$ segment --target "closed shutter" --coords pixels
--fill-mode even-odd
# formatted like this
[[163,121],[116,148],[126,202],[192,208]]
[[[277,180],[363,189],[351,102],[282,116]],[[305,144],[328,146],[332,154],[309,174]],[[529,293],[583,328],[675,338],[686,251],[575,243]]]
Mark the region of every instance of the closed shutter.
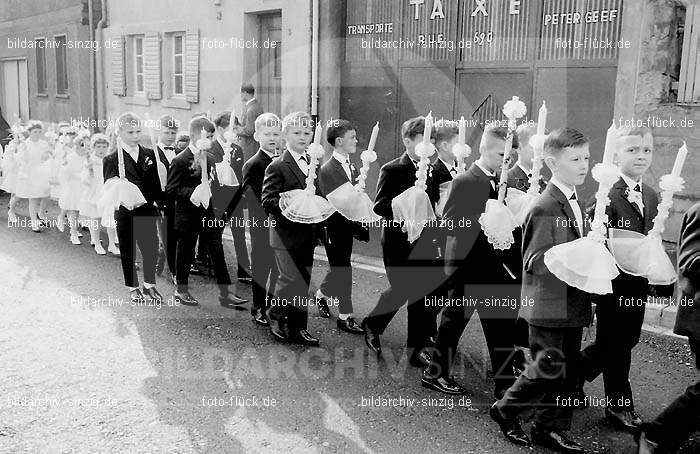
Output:
[[187,102],[198,103],[199,99],[199,30],[194,31],[187,31],[185,35],[185,94]]
[[160,38],[159,33],[147,33],[144,38],[144,86],[148,99],[161,99],[161,67],[160,44]]
[[111,81],[113,94],[120,96],[126,96],[125,63],[125,35],[120,35],[114,40],[118,41],[118,45],[112,49],[112,55],[111,68],[112,76]]

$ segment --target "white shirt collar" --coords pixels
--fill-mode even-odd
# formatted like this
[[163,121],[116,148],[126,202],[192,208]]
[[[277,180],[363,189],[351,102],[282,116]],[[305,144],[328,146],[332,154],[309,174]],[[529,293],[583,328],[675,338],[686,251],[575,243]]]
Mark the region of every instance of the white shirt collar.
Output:
[[220,136],[219,135],[216,139],[217,141],[224,150],[225,150],[231,146],[232,145]]
[[298,162],[301,156],[306,155],[302,153],[299,153],[290,149],[288,146],[287,149],[291,154],[294,159],[294,160]]
[[[570,200],[571,196],[576,193],[576,192],[575,188],[571,189],[557,178],[558,177],[554,176],[550,179],[550,182],[554,184],[556,187],[560,189],[567,199],[568,200]],[[578,199],[578,194],[577,196],[577,201]]]
[[438,158],[439,160],[443,162],[443,163],[447,169],[449,171],[454,168],[456,169],[456,163],[457,162],[453,161],[450,163],[449,163],[441,158]]
[[334,149],[332,156],[342,164],[349,164],[349,156],[346,156],[335,150]]
[[624,174],[624,173],[620,172],[621,177],[625,182],[631,191],[632,190],[638,185],[640,186],[640,190],[641,192],[642,185],[642,181],[641,177],[640,180],[636,181]]
[[252,98],[246,102],[246,105],[250,104],[252,102],[257,98],[254,97]]
[[193,154],[196,155],[199,151],[195,144],[191,143],[188,146]]
[[481,164],[479,159],[475,161],[475,163],[488,177],[492,177],[496,176],[495,173],[489,171],[484,167]]

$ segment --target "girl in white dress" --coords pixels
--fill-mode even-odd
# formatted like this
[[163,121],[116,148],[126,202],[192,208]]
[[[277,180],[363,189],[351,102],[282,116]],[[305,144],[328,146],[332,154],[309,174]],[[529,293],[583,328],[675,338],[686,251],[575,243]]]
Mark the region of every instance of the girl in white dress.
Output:
[[32,231],[41,232],[39,215],[40,202],[49,196],[49,168],[44,164],[50,160],[50,148],[48,143],[42,139],[43,129],[41,122],[31,120],[26,127],[30,138],[20,144],[16,157],[17,171],[17,178],[15,187],[16,197],[20,199],[29,199],[29,211]]
[[[85,160],[81,178],[83,189],[79,205],[79,215],[88,220],[83,223],[88,225],[91,237],[91,242],[97,254],[102,255],[107,254],[100,241],[100,219],[104,210],[97,201],[101,198],[104,182],[102,164],[104,157],[108,154],[109,146],[109,141],[106,135],[98,133],[93,135],[90,141],[90,151]],[[108,251],[115,255],[119,255],[119,250],[116,244],[116,228],[112,227],[106,227],[109,242]]]
[[15,206],[19,200],[15,194],[18,169],[17,154],[21,143],[25,137],[21,127],[19,125],[15,125],[11,128],[12,138],[5,148],[3,155],[3,180],[0,188],[11,195],[8,206],[8,221],[14,223],[18,221],[15,211]]
[[[77,129],[65,126],[61,130],[61,134],[54,150],[51,168],[50,183],[50,197],[55,200],[59,201],[63,191],[61,173],[63,168],[66,163],[66,158],[68,154],[72,152],[75,146],[74,140],[77,135]],[[60,210],[56,220],[56,227],[60,232],[64,232],[64,226],[66,218],[66,210],[59,206]]]
[[[63,213],[67,214],[70,231],[70,240],[72,244],[77,245],[81,244],[79,237],[78,224],[78,216],[81,194],[84,189],[82,184],[81,175],[86,157],[88,153],[89,141],[88,137],[81,137],[75,141],[74,146],[68,150],[64,159],[64,163],[59,172],[59,178],[61,186],[61,193],[59,199],[59,206]],[[64,227],[60,213],[57,222],[57,226],[62,232]]]

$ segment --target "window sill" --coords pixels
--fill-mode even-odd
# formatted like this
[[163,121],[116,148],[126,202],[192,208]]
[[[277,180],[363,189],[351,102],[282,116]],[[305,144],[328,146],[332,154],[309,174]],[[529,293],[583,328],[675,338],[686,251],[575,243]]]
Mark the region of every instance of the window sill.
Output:
[[35,96],[41,98],[48,98],[48,93],[36,93]]
[[[58,92],[55,96],[56,98],[65,99],[69,99],[70,97],[70,95],[66,94],[58,94]],[[46,96],[48,96],[47,94]]]
[[161,100],[161,106],[163,107],[180,109],[189,110],[191,109],[191,103],[186,100],[187,99],[181,98],[169,98]]
[[127,97],[124,98],[124,102],[127,104],[131,105],[150,106],[150,100],[144,95],[141,96]]

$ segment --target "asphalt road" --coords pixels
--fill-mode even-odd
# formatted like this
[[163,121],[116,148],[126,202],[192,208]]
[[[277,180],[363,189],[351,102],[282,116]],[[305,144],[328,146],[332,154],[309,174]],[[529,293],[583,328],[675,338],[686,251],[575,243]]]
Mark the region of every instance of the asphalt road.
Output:
[[[198,308],[170,306],[132,306],[122,282],[118,257],[95,255],[85,234],[82,246],[71,246],[67,235],[51,230],[36,234],[25,228],[8,228],[4,209],[0,215],[0,411],[0,452],[93,453],[97,452],[356,453],[488,453],[549,452],[541,449],[520,449],[506,442],[486,412],[492,401],[483,339],[478,323],[471,322],[461,344],[465,360],[458,379],[472,391],[465,399],[446,399],[419,386],[420,371],[409,366],[403,348],[407,320],[403,309],[384,334],[385,359],[380,363],[366,351],[361,337],[337,332],[334,320],[320,319],[312,308],[310,331],[322,340],[319,349],[275,344],[267,331],[251,323],[248,312],[221,308],[216,301],[216,288],[208,278],[194,277],[191,288],[202,304]],[[643,342],[635,349],[631,376],[638,412],[649,420],[696,378],[688,348],[681,339],[644,334]],[[590,408],[576,412],[572,434],[593,453],[634,453],[633,437],[613,431],[602,419],[603,408]],[[360,317],[368,313],[387,284],[385,276],[360,269],[354,271],[355,310]],[[317,288],[327,264],[317,262],[312,279],[312,289]],[[588,395],[603,398],[601,379],[587,386]],[[172,293],[172,284],[160,278],[157,285],[167,299]],[[250,286],[239,286],[239,293],[251,298]],[[231,264],[235,263],[230,242],[226,244]],[[17,212],[27,215],[24,202]],[[7,195],[0,198],[2,206],[7,204]]]

